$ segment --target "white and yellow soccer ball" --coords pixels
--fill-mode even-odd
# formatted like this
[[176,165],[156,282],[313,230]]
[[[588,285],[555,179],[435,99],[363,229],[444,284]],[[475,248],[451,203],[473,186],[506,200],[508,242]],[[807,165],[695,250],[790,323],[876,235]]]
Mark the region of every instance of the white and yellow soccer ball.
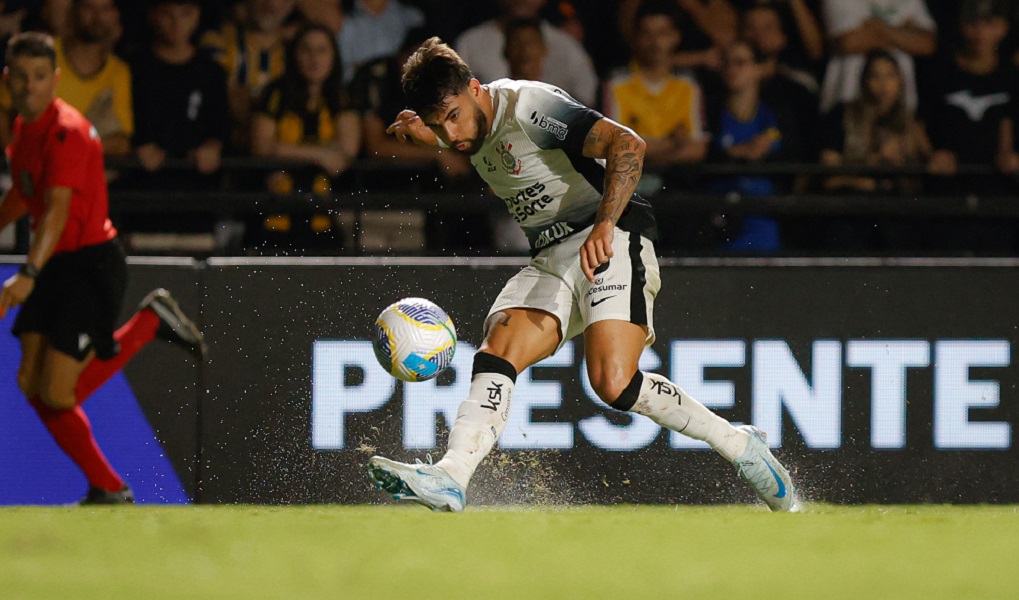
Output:
[[421,298],[405,298],[385,308],[374,323],[376,328],[373,344],[376,357],[385,370],[398,379],[409,382],[422,381],[434,378],[450,365],[456,348],[457,338],[453,323],[445,311],[431,301]]

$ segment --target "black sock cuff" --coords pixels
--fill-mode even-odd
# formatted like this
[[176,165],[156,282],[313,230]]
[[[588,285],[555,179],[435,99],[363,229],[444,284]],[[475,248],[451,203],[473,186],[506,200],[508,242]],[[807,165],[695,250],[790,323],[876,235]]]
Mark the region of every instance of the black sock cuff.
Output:
[[503,375],[508,378],[515,384],[517,373],[515,367],[503,358],[484,352],[477,352],[474,357],[472,374],[472,378],[481,373],[490,373]]
[[618,397],[610,406],[614,409],[625,412],[630,411],[635,404],[639,396],[644,377],[641,371],[637,370],[631,380]]

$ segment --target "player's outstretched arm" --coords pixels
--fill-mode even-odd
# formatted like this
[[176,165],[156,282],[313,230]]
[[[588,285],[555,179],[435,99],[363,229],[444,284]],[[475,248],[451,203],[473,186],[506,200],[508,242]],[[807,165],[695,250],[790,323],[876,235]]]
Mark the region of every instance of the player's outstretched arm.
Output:
[[432,147],[439,147],[439,140],[435,133],[430,130],[416,112],[409,110],[405,110],[398,114],[395,121],[386,129],[386,133],[394,136],[401,142],[411,142],[419,146]]
[[597,212],[593,229],[580,251],[582,269],[589,280],[595,282],[594,270],[612,257],[612,244],[614,228],[635,190],[641,175],[646,147],[644,140],[630,129],[604,117],[595,123],[584,142],[583,153],[585,157],[606,159],[606,177],[602,201]]
[[22,304],[34,289],[35,277],[52,255],[62,235],[68,221],[73,189],[65,187],[52,187],[45,189],[46,211],[40,221],[26,259],[26,266],[16,274],[5,281],[0,292],[0,318],[4,315],[7,309]]

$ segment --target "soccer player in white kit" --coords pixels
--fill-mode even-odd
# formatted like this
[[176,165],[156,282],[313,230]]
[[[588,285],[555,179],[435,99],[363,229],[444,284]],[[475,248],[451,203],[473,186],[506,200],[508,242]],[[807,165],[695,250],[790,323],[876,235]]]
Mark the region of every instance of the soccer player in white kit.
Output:
[[494,303],[486,320],[484,340],[474,359],[472,384],[450,431],[447,452],[436,464],[405,464],[377,456],[369,460],[369,472],[376,485],[396,498],[415,501],[436,510],[462,511],[466,504],[466,491],[475,470],[496,443],[505,426],[517,374],[555,352],[566,341],[582,333],[588,373],[594,390],[610,407],[647,416],[661,426],[705,442],[735,466],[738,473],[773,511],[794,511],[799,508],[790,474],[771,453],[760,430],[750,425],[733,427],[660,374],[639,371],[638,361],[643,349],[654,341],[653,304],[661,282],[654,246],[656,227],[651,205],[634,193],[642,171],[645,142],[631,130],[582,105],[560,89],[543,83],[502,79],[482,86],[456,52],[437,38],[430,39],[403,66],[402,85],[409,106],[387,130],[399,140],[446,148],[467,155],[482,177],[502,199],[531,242],[531,263],[510,279]]

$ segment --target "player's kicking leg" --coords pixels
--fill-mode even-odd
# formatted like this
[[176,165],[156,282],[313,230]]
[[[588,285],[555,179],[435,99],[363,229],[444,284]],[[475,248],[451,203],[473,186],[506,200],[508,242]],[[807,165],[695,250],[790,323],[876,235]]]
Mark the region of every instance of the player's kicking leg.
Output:
[[505,427],[517,374],[527,367],[552,354],[560,343],[559,321],[549,313],[531,309],[508,309],[492,315],[487,324],[485,341],[475,356],[470,391],[460,407],[450,432],[447,453],[435,464],[415,464],[401,463],[379,456],[369,459],[369,473],[378,488],[392,495],[394,499],[414,501],[438,511],[460,512],[466,506],[466,490],[477,467],[492,449]]
[[770,451],[761,432],[753,426],[735,427],[708,409],[666,378],[658,374],[641,372],[638,368],[638,361],[645,344],[646,331],[640,326],[619,319],[594,322],[585,331],[585,354],[592,386],[602,399],[615,409],[644,415],[666,428],[705,442],[736,467],[738,474],[773,511],[798,511],[794,487],[788,472]]

